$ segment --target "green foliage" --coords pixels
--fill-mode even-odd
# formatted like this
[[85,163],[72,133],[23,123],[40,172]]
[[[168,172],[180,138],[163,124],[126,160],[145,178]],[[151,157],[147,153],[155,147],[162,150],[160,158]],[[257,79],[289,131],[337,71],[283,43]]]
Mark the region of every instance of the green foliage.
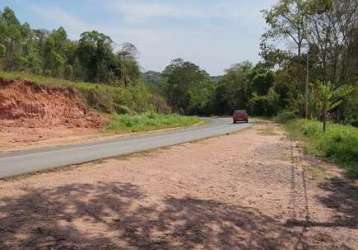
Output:
[[307,25],[305,17],[307,13],[306,5],[306,1],[302,0],[279,0],[270,10],[264,10],[263,12],[266,22],[270,28],[263,36],[263,44],[270,40],[275,40],[279,38],[289,39],[296,44],[297,48],[297,55],[300,56],[301,55],[301,51],[305,37],[306,27]]
[[327,112],[328,112],[339,106],[343,101],[343,97],[344,98],[349,95],[352,91],[352,87],[347,85],[343,85],[335,89],[333,84],[329,82],[326,85],[322,82],[318,81],[316,84],[315,92],[316,94],[316,98],[320,112],[322,116],[323,126],[323,131],[327,130],[326,129]]
[[212,97],[214,88],[211,79],[207,73],[196,65],[190,62],[184,61],[181,59],[176,59],[168,66],[167,66],[162,75],[162,81],[161,86],[168,101],[177,113],[178,112],[188,114],[195,114],[206,113],[208,110],[209,104]]
[[352,93],[348,96],[347,97],[345,101],[343,102],[342,106],[344,107],[343,110],[345,110],[344,117],[342,117],[344,122],[344,123],[354,125],[352,126],[358,127],[358,87],[354,88]]
[[285,123],[292,120],[296,119],[296,114],[294,112],[286,110],[284,110],[277,114],[277,116],[275,118],[276,121],[281,123]]
[[295,120],[287,123],[286,127],[291,135],[295,135],[296,138],[306,140],[306,142],[310,144],[309,146],[314,148],[316,152],[326,157],[336,161],[346,168],[348,174],[353,177],[358,178],[358,129],[351,126],[345,125],[330,124],[325,134],[322,130],[322,124],[319,122],[310,120],[306,122],[303,120]]
[[63,78],[71,80],[78,80],[99,83],[105,83],[115,85],[124,85],[126,86],[137,83],[140,77],[140,68],[134,54],[134,45],[126,43],[121,50],[114,51],[111,38],[97,31],[91,31],[82,33],[79,41],[72,41],[68,38],[65,30],[61,27],[51,32],[43,30],[33,30],[27,23],[21,24],[14,13],[10,8],[6,7],[2,13],[0,11],[0,45],[0,57],[6,55],[2,63],[4,69],[8,71],[24,71],[59,78]]
[[131,132],[135,132],[151,130],[158,129],[178,127],[193,125],[201,122],[200,118],[193,117],[183,116],[176,114],[160,114],[152,112],[140,113],[142,114],[132,115],[125,114],[123,115],[113,115],[112,119],[110,123],[107,128],[108,130],[113,131],[117,133]]
[[6,47],[2,44],[0,44],[0,57],[4,57],[6,53]]
[[251,63],[247,62],[243,62],[235,65],[226,71],[225,75],[220,80],[216,88],[215,95],[215,112],[219,114],[230,114],[236,109],[247,109],[249,100],[252,94],[251,91],[251,80],[252,74],[251,74],[253,67]]
[[[308,1],[302,0],[279,0],[275,5],[263,12],[268,28],[267,32],[262,35],[261,48],[261,54],[264,60],[264,64],[275,68],[274,87],[280,98],[280,109],[289,109],[301,116],[305,115],[306,96],[305,89],[306,81],[316,83],[309,87],[308,98],[308,117],[321,120],[325,123],[325,119],[343,122],[355,123],[358,106],[356,101],[357,97],[355,93],[357,88],[358,76],[358,61],[357,57],[358,49],[358,2],[354,0],[312,0]],[[342,85],[349,85],[356,90],[344,97],[335,97]],[[277,39],[283,39],[285,43],[277,42]],[[285,49],[284,43],[290,44]]]
[[274,73],[266,67],[263,65],[259,63],[252,70],[251,75],[252,81],[251,79],[252,85],[252,89],[253,93],[257,94],[262,96],[267,95],[274,82]]
[[263,96],[259,96],[255,94],[254,95],[249,101],[249,109],[251,114],[262,116],[272,116],[277,114],[279,108],[278,104],[279,98],[278,94],[272,89],[271,88],[269,92],[267,95]]

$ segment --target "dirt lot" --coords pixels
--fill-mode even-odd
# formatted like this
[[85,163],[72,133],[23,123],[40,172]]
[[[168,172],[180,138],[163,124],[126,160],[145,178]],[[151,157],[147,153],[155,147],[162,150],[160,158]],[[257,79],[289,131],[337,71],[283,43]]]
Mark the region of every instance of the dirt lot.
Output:
[[102,161],[12,180],[0,182],[0,249],[281,249],[358,249],[358,186],[343,177],[335,167],[301,155],[295,144],[286,138],[279,127],[270,123],[261,123],[252,128],[234,134],[120,158]]

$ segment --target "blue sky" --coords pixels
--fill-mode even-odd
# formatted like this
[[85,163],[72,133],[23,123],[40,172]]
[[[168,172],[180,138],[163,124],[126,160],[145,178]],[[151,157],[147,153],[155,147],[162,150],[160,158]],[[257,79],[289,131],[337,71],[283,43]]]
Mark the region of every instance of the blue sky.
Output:
[[64,27],[71,38],[77,39],[82,32],[95,29],[108,35],[118,44],[125,42],[133,42],[139,50],[138,58],[142,67],[146,70],[155,70],[160,71],[173,59],[179,57],[189,60],[199,65],[213,75],[221,74],[231,65],[244,60],[258,61],[259,43],[260,35],[265,31],[265,24],[260,11],[273,5],[277,0],[101,0],[0,0],[0,7],[10,6],[22,22],[28,22],[33,28],[45,28],[51,30],[60,26]]

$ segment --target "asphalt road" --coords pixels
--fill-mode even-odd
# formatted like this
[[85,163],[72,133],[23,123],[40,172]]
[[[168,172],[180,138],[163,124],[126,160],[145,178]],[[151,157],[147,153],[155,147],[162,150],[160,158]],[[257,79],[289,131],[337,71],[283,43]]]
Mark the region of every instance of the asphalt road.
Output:
[[0,178],[10,177],[23,174],[39,171],[81,163],[138,152],[202,139],[234,132],[252,125],[251,123],[232,124],[232,118],[208,118],[208,122],[203,125],[180,129],[152,133],[145,135],[135,135],[122,137],[120,138],[97,142],[63,146],[59,146],[7,153],[0,153]]

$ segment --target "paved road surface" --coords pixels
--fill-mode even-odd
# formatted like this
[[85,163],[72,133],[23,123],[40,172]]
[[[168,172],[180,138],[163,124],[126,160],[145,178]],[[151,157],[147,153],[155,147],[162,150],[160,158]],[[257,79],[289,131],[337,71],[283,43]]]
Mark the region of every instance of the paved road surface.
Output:
[[204,125],[193,127],[162,132],[158,132],[145,135],[128,136],[120,138],[105,141],[63,146],[59,146],[7,153],[0,153],[0,178],[9,177],[53,168],[82,163],[105,158],[128,154],[143,151],[160,147],[173,145],[192,141],[233,132],[252,125],[253,124],[232,124],[232,118],[210,118],[208,122]]

